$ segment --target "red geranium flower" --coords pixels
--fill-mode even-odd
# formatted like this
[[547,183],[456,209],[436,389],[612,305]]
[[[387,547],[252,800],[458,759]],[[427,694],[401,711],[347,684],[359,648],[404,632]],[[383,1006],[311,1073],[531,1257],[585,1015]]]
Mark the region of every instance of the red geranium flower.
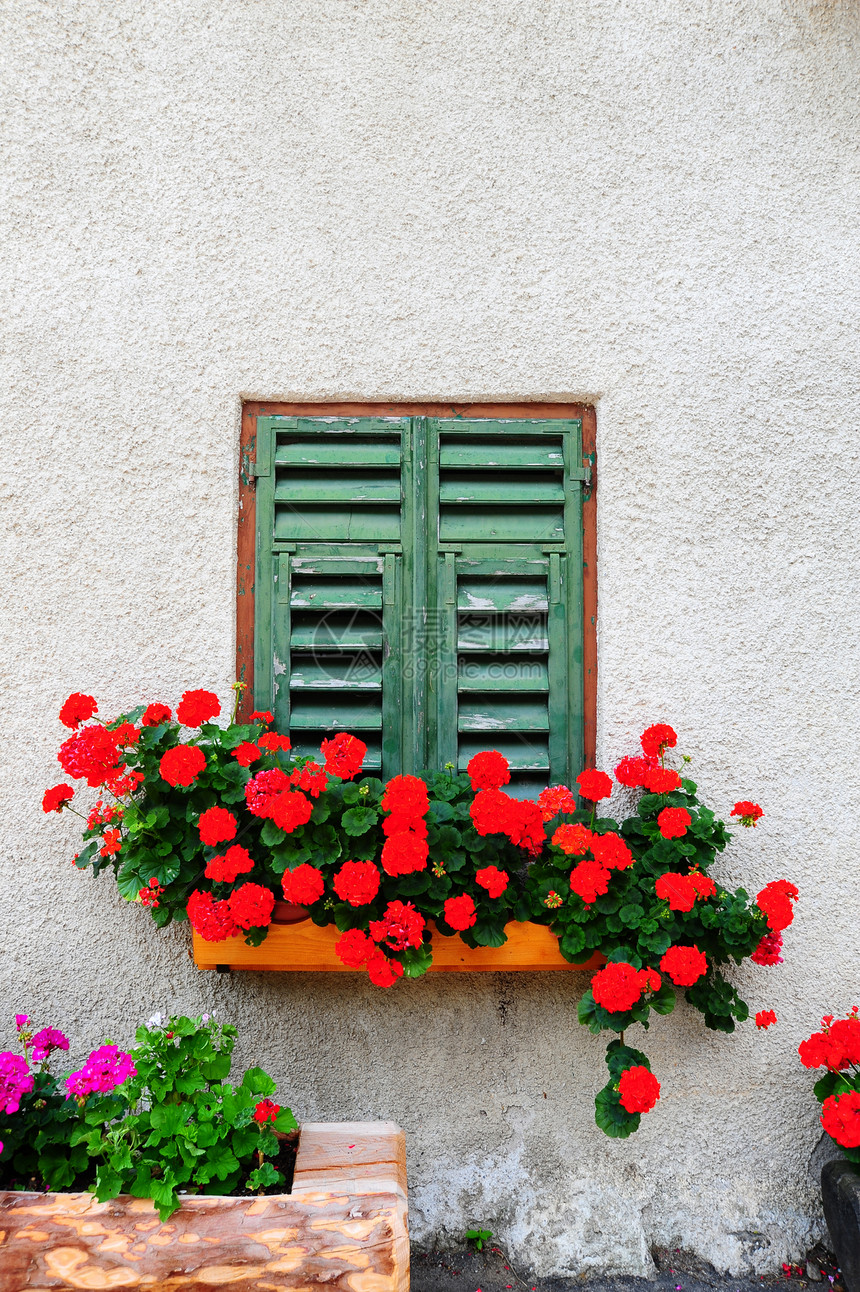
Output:
[[247,807],[253,815],[264,818],[271,817],[273,804],[278,795],[290,789],[291,784],[290,777],[281,769],[272,769],[259,772],[249,780],[245,787],[245,796]]
[[376,866],[371,861],[346,861],[334,875],[333,887],[339,897],[354,907],[366,905],[372,902],[378,893],[380,885],[380,875]]
[[675,747],[677,743],[677,735],[671,727],[665,724],[655,724],[645,730],[640,738],[640,742],[646,757],[661,757],[666,747]]
[[476,871],[475,877],[477,884],[486,889],[491,899],[496,899],[507,889],[509,880],[508,873],[494,866],[488,866]]
[[643,991],[648,990],[655,992],[660,990],[662,983],[660,975],[653,969],[649,967],[640,971],[640,979]]
[[618,782],[626,787],[633,788],[644,786],[646,777],[652,765],[651,761],[643,757],[637,757],[625,756],[619,763],[615,769],[615,777]]
[[692,820],[691,816],[686,809],[667,807],[660,812],[657,818],[657,822],[660,832],[664,838],[670,839],[682,837],[685,833]]
[[545,789],[538,795],[537,802],[542,814],[545,824],[559,815],[573,813],[576,809],[576,798],[568,787],[561,785]]
[[589,829],[581,824],[561,824],[555,831],[551,840],[552,844],[560,848],[566,855],[573,856],[584,855],[590,848],[595,837]]
[[660,968],[677,986],[691,987],[708,970],[707,959],[697,946],[674,945],[669,947],[660,962]]
[[368,935],[357,928],[344,932],[335,944],[335,952],[344,964],[352,968],[357,969],[366,965],[369,957],[375,953],[377,949],[376,945]]
[[253,870],[254,862],[249,853],[245,848],[238,844],[230,847],[223,856],[212,858],[207,864],[205,870],[206,877],[218,882],[232,884],[239,875]]
[[608,869],[623,870],[629,868],[634,862],[634,856],[625,842],[614,832],[608,832],[602,835],[594,835],[591,842],[591,851],[595,860]]
[[237,822],[235,816],[228,810],[217,806],[213,806],[201,815],[198,822],[199,835],[202,843],[213,847],[222,842],[227,842],[236,837],[237,829]]
[[467,893],[449,898],[444,902],[444,918],[447,924],[452,928],[459,931],[464,931],[476,923],[477,918],[473,899]]
[[261,757],[260,749],[256,744],[249,742],[241,742],[232,752],[234,757],[241,766],[248,767],[255,761]]
[[429,800],[427,786],[420,778],[410,775],[397,775],[389,781],[382,796],[381,806],[384,811],[408,817],[423,817],[429,809]]
[[832,1071],[840,1071],[852,1064],[860,1066],[860,1021],[856,1006],[844,1020],[833,1021],[832,1015],[822,1019],[822,1031],[814,1034],[801,1044],[798,1051],[802,1062],[808,1068],[825,1066]]
[[370,980],[373,984],[384,988],[388,988],[395,984],[404,974],[403,966],[399,961],[388,958],[380,948],[376,947],[367,959],[367,969]]
[[762,818],[764,814],[760,806],[750,801],[739,801],[734,806],[730,815],[740,817],[743,827],[755,827],[758,820]]
[[235,935],[237,930],[227,901],[215,901],[210,892],[202,892],[195,890],[188,899],[187,910],[189,921],[197,933],[205,940],[211,942],[218,942]]
[[382,822],[382,830],[386,838],[403,833],[414,833],[417,837],[426,839],[428,834],[427,822],[422,818],[395,813],[388,816]]
[[593,1000],[610,1013],[627,1012],[637,1003],[647,985],[640,971],[627,962],[610,963],[594,975],[591,986]]
[[100,849],[100,855],[105,856],[113,856],[121,850],[121,833],[119,829],[105,829],[103,837],[103,845]]
[[276,796],[271,805],[270,816],[275,825],[286,832],[291,833],[310,820],[313,810],[313,806],[309,799],[298,790],[288,790]]
[[163,704],[155,702],[147,706],[141,720],[142,727],[154,727],[160,725],[165,722],[169,722],[172,716],[170,708]]
[[752,954],[750,959],[755,963],[765,966],[784,963],[779,953],[783,945],[783,940],[780,932],[771,931],[765,934]]
[[599,801],[610,796],[612,792],[612,779],[604,772],[592,768],[584,770],[577,778],[580,796],[591,801]]
[[655,766],[647,770],[644,780],[644,786],[651,793],[664,794],[683,787],[680,775],[672,769]]
[[176,714],[178,722],[185,726],[195,728],[215,717],[221,713],[221,706],[216,694],[206,690],[191,690],[185,692],[177,708]]
[[258,1124],[263,1125],[270,1121],[275,1122],[280,1111],[280,1106],[276,1104],[267,1098],[265,1098],[256,1105],[253,1115],[253,1118]]
[[228,901],[231,915],[236,925],[243,930],[254,928],[266,927],[271,924],[275,898],[271,890],[261,885],[250,882],[246,882],[230,894]]
[[769,882],[759,893],[756,899],[757,904],[767,917],[769,929],[780,932],[792,923],[794,916],[792,902],[798,899],[799,893],[797,887],[786,879]]
[[125,722],[119,724],[112,730],[118,744],[122,747],[126,747],[137,744],[140,738],[141,732],[133,723]]
[[421,945],[425,926],[424,918],[411,903],[396,900],[388,903],[383,916],[380,920],[370,921],[369,928],[371,936],[376,943],[384,943],[393,950],[400,951],[410,947],[416,948]]
[[570,887],[583,901],[587,905],[593,904],[598,896],[607,893],[611,876],[609,871],[597,861],[583,860],[570,873]]
[[57,758],[65,772],[74,779],[86,779],[89,786],[101,786],[111,774],[117,773],[121,766],[121,754],[115,734],[97,724],[78,731],[61,744]]
[[636,1065],[624,1070],[619,1080],[619,1101],[626,1111],[633,1113],[644,1113],[650,1111],[655,1105],[660,1096],[661,1085],[649,1069],[641,1065]]
[[289,737],[273,732],[268,732],[262,734],[256,738],[256,743],[258,747],[270,752],[281,750],[285,752],[291,749],[291,742]]
[[197,746],[180,744],[166,751],[161,758],[159,766],[161,777],[173,786],[190,786],[207,765],[203,751]]
[[78,693],[72,693],[63,704],[59,713],[59,720],[65,726],[72,729],[78,728],[81,722],[88,721],[99,709],[94,697]]
[[324,769],[314,762],[310,760],[300,768],[296,768],[290,775],[290,781],[292,785],[311,795],[315,800],[327,788],[328,780]]
[[839,1144],[845,1148],[860,1148],[860,1092],[853,1090],[837,1095],[832,1095],[824,1101],[820,1120],[825,1131]]
[[65,784],[59,784],[45,791],[42,802],[42,808],[45,813],[52,812],[61,812],[63,808],[74,796],[73,788]]
[[249,724],[258,721],[267,725],[272,723],[274,719],[273,714],[268,711],[258,711],[254,710],[249,717]]
[[689,876],[690,881],[694,887],[699,898],[706,898],[715,896],[717,891],[716,885],[712,878],[697,871],[692,871]]
[[283,893],[286,901],[302,906],[310,906],[322,897],[325,889],[324,877],[318,868],[303,862],[293,870],[286,870],[282,878]]
[[529,800],[522,801],[511,799],[511,806],[503,831],[514,845],[524,848],[535,856],[539,853],[545,841],[545,833],[542,813],[537,803]]
[[675,911],[686,912],[692,910],[698,895],[697,890],[690,876],[671,871],[668,871],[658,877],[655,884],[655,893],[659,899],[668,901],[671,909]]
[[410,831],[390,836],[383,846],[381,857],[382,868],[389,876],[401,876],[426,869],[429,853],[429,849],[425,840]]
[[476,832],[482,836],[503,832],[503,824],[510,818],[511,806],[516,801],[502,791],[494,789],[486,789],[477,793],[470,807],[470,815]]
[[499,789],[511,780],[510,765],[507,759],[497,751],[492,750],[479,753],[473,756],[467,764],[467,772],[470,778],[472,791],[477,791],[489,789]]
[[154,909],[159,907],[160,903],[158,900],[164,891],[163,887],[155,877],[149,880],[147,885],[139,890],[138,897],[142,905]]
[[777,1016],[773,1010],[759,1011],[755,1016],[755,1022],[758,1029],[766,1029],[777,1022]]
[[356,737],[341,731],[331,739],[322,741],[321,748],[325,763],[325,768],[328,774],[344,780],[349,780],[355,777],[361,769],[367,750],[366,744]]

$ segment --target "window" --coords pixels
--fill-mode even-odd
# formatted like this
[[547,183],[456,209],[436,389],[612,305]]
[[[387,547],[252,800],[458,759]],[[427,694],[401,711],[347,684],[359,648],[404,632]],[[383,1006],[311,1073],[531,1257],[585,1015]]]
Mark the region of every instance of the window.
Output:
[[[593,692],[593,610],[587,603],[594,579],[587,520],[593,452],[583,459],[583,416],[510,413],[486,417],[473,410],[332,410],[250,406],[246,411],[243,511],[240,534],[239,671],[246,681],[253,649],[253,703],[273,710],[278,729],[289,731],[297,753],[318,754],[320,741],[335,730],[350,730],[369,745],[365,766],[384,775],[452,764],[461,769],[480,749],[497,748],[511,761],[515,788],[535,791],[548,782],[571,782],[588,754],[589,692]],[[253,643],[248,601],[253,536]]]

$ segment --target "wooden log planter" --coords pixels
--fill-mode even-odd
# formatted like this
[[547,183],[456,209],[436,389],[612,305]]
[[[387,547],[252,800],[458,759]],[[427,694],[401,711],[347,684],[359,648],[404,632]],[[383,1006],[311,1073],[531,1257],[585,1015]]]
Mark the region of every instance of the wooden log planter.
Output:
[[101,1204],[89,1193],[47,1194],[0,1191],[0,1287],[6,1292],[94,1289],[147,1289],[151,1292],[207,1292],[226,1286],[233,1292],[292,1292],[322,1285],[334,1292],[409,1292],[409,1251],[404,1133],[391,1122],[372,1123],[307,1124],[302,1125],[292,1193],[259,1197],[189,1196],[169,1220],[161,1224],[151,1201],[124,1196]]
[[[344,965],[335,953],[334,946],[340,934],[334,925],[321,927],[306,919],[291,923],[273,923],[266,939],[259,947],[249,947],[239,935],[216,944],[206,941],[193,932],[193,956],[196,967],[206,970],[222,970],[361,972]],[[502,947],[470,949],[459,937],[443,936],[436,930],[432,934],[433,961],[429,972],[470,972],[560,970],[591,970],[605,963],[605,957],[597,952],[582,963],[573,964],[564,959],[559,950],[557,938],[548,927],[528,922],[510,922],[505,927],[507,941]]]

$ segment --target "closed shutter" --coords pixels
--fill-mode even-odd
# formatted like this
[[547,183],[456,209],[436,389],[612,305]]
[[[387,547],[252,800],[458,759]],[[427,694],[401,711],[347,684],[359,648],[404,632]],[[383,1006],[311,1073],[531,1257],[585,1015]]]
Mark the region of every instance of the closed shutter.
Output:
[[583,726],[581,576],[582,554],[581,488],[584,477],[579,421],[474,421],[432,419],[428,428],[430,511],[435,520],[436,537],[431,586],[439,629],[437,658],[432,672],[434,728],[430,736],[437,766],[452,763],[462,771],[474,753],[487,748],[499,749],[511,762],[513,790],[530,794],[549,783],[568,782],[580,771]]
[[289,731],[296,752],[319,757],[320,741],[343,729],[360,737],[369,747],[364,767],[391,775],[400,768],[404,733],[401,721],[402,528],[412,509],[404,501],[412,475],[402,450],[409,445],[409,419],[281,418],[258,418],[257,465],[258,542],[257,547],[255,701],[259,707],[272,707],[278,730]]

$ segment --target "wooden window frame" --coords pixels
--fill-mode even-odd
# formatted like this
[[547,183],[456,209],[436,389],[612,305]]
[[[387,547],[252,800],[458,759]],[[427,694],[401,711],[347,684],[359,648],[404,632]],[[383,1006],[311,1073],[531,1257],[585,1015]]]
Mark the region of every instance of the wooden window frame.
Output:
[[326,417],[338,416],[361,417],[375,416],[552,419],[581,419],[583,463],[591,469],[591,481],[583,496],[582,511],[583,537],[583,710],[584,766],[594,766],[596,755],[597,660],[597,509],[596,411],[593,406],[575,403],[459,403],[455,404],[404,402],[391,403],[343,401],[327,402],[291,402],[245,401],[242,408],[239,471],[236,623],[236,679],[247,684],[239,709],[240,718],[246,718],[255,707],[253,693],[255,625],[254,591],[256,528],[255,462],[257,418],[261,416]]

